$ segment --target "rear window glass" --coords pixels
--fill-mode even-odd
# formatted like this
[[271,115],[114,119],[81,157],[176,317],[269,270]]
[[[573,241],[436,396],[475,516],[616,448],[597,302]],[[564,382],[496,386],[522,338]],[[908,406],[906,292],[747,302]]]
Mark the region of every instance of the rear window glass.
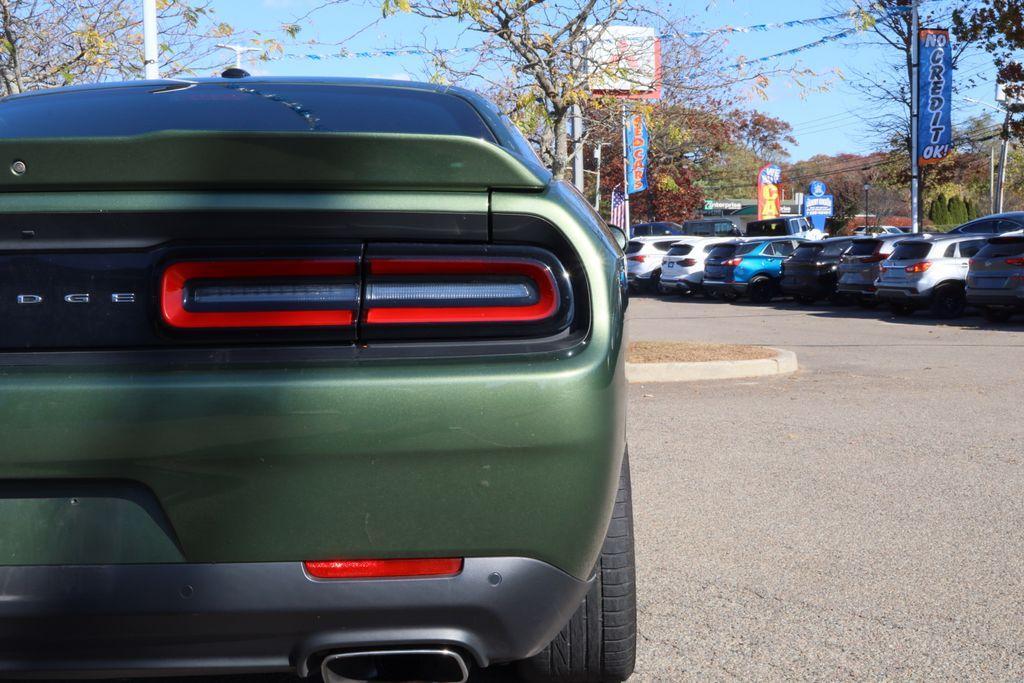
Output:
[[892,260],[905,260],[926,258],[931,250],[932,245],[928,243],[914,242],[900,242],[894,249],[891,256]]
[[797,247],[791,257],[792,260],[797,261],[812,261],[816,259],[819,252],[823,249],[823,245],[805,244]]
[[671,247],[667,254],[670,256],[684,256],[688,254],[692,251],[693,247],[692,245],[676,245]]
[[874,254],[880,243],[878,240],[855,240],[852,245],[847,255],[856,256],[870,256]]
[[774,221],[765,221],[750,223],[747,229],[747,235],[752,236],[781,236],[789,234],[788,225],[788,220],[784,219]]
[[736,253],[737,245],[731,244],[720,244],[722,245],[717,245],[709,252],[709,258],[720,259],[730,258]]
[[737,246],[735,253],[738,256],[751,253],[757,249],[765,243],[761,242],[756,242],[754,243],[747,243]]
[[626,254],[634,254],[638,252],[643,248],[643,244],[640,242],[636,242],[632,241],[627,244],[625,251]]
[[1016,239],[1012,240],[1001,240],[994,242],[990,242],[975,255],[979,258],[991,258],[1024,255],[1024,239]]
[[99,137],[135,135],[167,130],[207,130],[241,132],[328,132],[437,134],[467,136],[495,142],[493,135],[470,103],[456,96],[408,88],[340,85],[323,85],[248,81],[242,82],[130,86],[63,92],[55,88],[52,93],[0,100],[0,128],[5,138],[54,137]]
[[960,243],[959,248],[960,257],[970,258],[976,255],[986,244],[986,240],[974,240]]
[[833,257],[842,255],[849,247],[851,243],[849,240],[843,241],[833,242],[823,245],[821,254],[824,256]]

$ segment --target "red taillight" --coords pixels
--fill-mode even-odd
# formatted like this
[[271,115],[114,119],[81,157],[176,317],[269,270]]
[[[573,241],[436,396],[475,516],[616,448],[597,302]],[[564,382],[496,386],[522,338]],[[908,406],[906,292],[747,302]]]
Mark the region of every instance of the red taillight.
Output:
[[734,257],[734,258],[724,261],[722,265],[727,266],[735,267],[740,265],[743,259],[740,257]]
[[874,255],[861,258],[861,263],[877,263],[886,260],[888,257],[888,255],[880,254],[876,254]]
[[680,261],[680,265],[684,267],[691,267],[696,265],[697,263],[696,259],[691,258],[687,258]]
[[639,263],[643,263],[647,257],[644,255],[631,255],[627,256],[627,260],[632,261]]
[[922,273],[928,270],[932,265],[930,261],[924,261],[905,267],[905,272],[910,273]]
[[559,287],[551,270],[546,264],[528,259],[510,258],[458,258],[374,257],[367,260],[367,278],[365,288],[363,322],[368,325],[487,323],[535,323],[552,318],[559,309]]
[[1005,259],[1005,263],[1009,265],[1020,266],[1024,266],[1024,257],[1013,257]]
[[463,558],[429,558],[427,559],[379,559],[306,561],[304,565],[307,573],[314,578],[325,579],[392,578],[411,577],[441,577],[458,575],[462,570]]
[[322,327],[329,328],[353,326],[359,301],[359,284],[357,278],[357,261],[353,258],[330,259],[272,259],[185,261],[170,264],[163,273],[160,291],[160,309],[163,320],[171,327],[189,329]]

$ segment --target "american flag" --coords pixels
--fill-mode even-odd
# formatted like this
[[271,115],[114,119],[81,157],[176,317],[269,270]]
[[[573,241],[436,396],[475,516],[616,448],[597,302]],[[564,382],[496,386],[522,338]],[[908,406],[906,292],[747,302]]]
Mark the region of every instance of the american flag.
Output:
[[626,198],[621,186],[619,185],[613,189],[611,196],[610,224],[617,226],[623,230],[627,230],[626,221]]

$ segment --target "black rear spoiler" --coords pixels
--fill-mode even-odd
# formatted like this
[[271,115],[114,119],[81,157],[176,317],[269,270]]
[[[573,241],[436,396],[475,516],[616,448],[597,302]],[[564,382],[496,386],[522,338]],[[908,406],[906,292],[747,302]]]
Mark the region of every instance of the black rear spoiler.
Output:
[[136,136],[79,138],[0,139],[0,159],[12,169],[0,174],[0,192],[80,190],[319,190],[370,189],[463,191],[498,189],[541,190],[549,184],[550,174],[533,160],[523,159],[494,144],[476,138],[436,135],[353,133],[244,133],[205,131],[164,131]]

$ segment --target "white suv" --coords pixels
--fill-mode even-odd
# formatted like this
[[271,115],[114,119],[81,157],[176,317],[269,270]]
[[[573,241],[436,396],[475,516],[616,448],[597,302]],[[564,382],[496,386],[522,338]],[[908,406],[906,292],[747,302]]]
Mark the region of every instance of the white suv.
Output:
[[643,287],[657,290],[662,273],[662,260],[673,244],[679,241],[679,236],[653,236],[632,238],[625,248],[628,284],[632,287],[637,288]]
[[899,242],[888,259],[881,263],[880,275],[876,282],[876,299],[890,304],[894,313],[907,316],[918,309],[928,307],[933,315],[945,318],[954,318],[962,314],[966,306],[965,286],[970,260],[986,243],[987,239],[979,235],[955,235],[923,239],[907,239]]
[[683,293],[700,291],[703,280],[705,260],[712,247],[725,242],[737,241],[735,237],[689,237],[676,241],[663,258],[659,290],[664,293]]

